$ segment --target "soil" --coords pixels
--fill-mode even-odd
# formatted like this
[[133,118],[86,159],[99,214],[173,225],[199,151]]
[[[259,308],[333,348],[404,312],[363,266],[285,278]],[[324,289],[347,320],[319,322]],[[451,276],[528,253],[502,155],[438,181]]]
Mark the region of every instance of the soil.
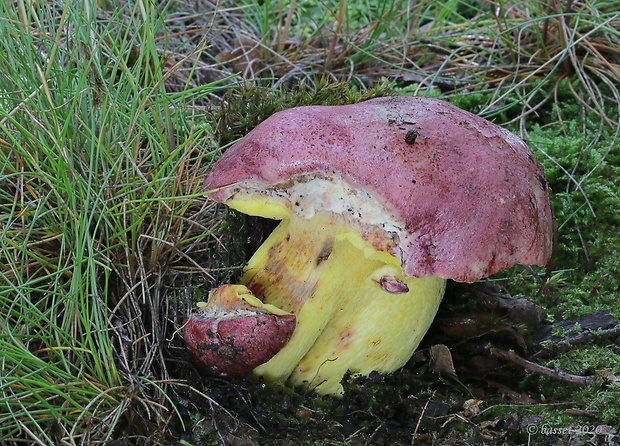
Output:
[[[609,445],[620,444],[620,434],[616,427],[596,421],[596,414],[576,408],[571,402],[547,400],[541,393],[539,371],[515,364],[495,352],[508,352],[525,361],[544,355],[561,354],[562,348],[556,339],[557,350],[549,349],[549,342],[556,331],[541,320],[538,305],[530,301],[514,298],[501,288],[491,284],[464,286],[452,284],[437,318],[419,350],[404,368],[388,376],[376,374],[366,377],[346,377],[344,381],[345,393],[341,398],[321,397],[311,393],[303,394],[285,386],[248,379],[206,378],[186,363],[183,369],[190,384],[209,399],[201,397],[189,390],[178,398],[185,427],[177,426],[178,439],[194,445],[218,444],[239,446],[262,445],[496,445]],[[598,313],[579,322],[589,329],[614,327],[615,323],[608,313]],[[476,301],[473,310],[460,314],[458,298],[464,293]],[[550,379],[557,385],[579,387],[567,381],[560,371],[550,369]],[[557,414],[569,415],[569,421],[557,421]]]

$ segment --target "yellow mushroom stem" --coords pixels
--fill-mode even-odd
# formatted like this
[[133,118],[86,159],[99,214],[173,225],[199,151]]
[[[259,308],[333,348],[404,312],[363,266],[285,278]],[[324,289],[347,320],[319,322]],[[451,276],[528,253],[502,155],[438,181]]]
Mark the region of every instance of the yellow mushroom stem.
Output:
[[270,204],[232,199],[226,204],[249,214],[283,218],[279,225],[249,261],[241,282],[265,303],[296,315],[296,328],[287,344],[270,360],[254,369],[254,373],[270,381],[281,381],[293,386],[313,390],[321,394],[342,394],[341,380],[348,370],[355,374],[366,375],[373,371],[389,373],[401,368],[413,354],[434,318],[444,293],[446,280],[437,277],[415,278],[404,276],[398,259],[385,250],[377,249],[369,240],[378,240],[375,244],[387,243],[380,230],[375,228],[375,237],[362,238],[357,227],[350,226],[342,215],[319,210],[311,219],[305,219]]

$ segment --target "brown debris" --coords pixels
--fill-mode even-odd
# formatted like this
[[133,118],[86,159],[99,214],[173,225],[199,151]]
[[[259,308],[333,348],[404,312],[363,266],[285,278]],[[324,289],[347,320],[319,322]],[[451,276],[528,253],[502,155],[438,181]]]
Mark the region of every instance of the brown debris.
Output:
[[[620,336],[620,324],[617,324],[609,311],[600,311],[592,314],[566,320],[562,320],[556,323],[549,325],[542,329],[538,337],[537,343],[541,346],[540,350],[533,354],[531,359],[540,359],[547,358],[566,352],[576,345],[582,345],[599,341],[612,341]],[[553,334],[560,328],[564,336],[561,339]]]
[[443,344],[435,344],[430,349],[430,364],[433,371],[445,376],[456,377],[456,373],[453,362],[451,353],[448,347]]
[[495,356],[524,368],[525,370],[529,372],[546,376],[559,381],[582,386],[587,386],[591,384],[596,383],[598,379],[596,375],[586,375],[588,376],[574,375],[561,370],[553,369],[535,363],[521,357],[512,350],[503,350],[488,344],[487,347],[491,355]]
[[493,282],[484,282],[474,288],[474,294],[482,300],[482,301],[489,309],[496,310],[502,314],[504,314],[514,322],[525,324],[529,328],[535,327],[539,325],[545,320],[546,314],[545,310],[538,304],[528,299],[515,297],[511,296],[504,287]]

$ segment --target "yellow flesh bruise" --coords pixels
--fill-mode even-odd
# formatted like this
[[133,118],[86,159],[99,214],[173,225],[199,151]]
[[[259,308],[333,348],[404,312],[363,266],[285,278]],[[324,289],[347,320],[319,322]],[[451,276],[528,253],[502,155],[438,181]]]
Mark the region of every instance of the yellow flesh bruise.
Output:
[[[254,373],[268,380],[286,381],[291,385],[314,390],[322,394],[338,394],[342,392],[341,380],[347,371],[364,375],[374,371],[389,373],[401,368],[412,355],[434,318],[445,289],[445,280],[437,277],[413,278],[404,276],[398,259],[386,252],[376,250],[358,234],[358,229],[348,225],[343,216],[322,211],[309,220],[296,216],[283,206],[272,201],[232,199],[227,205],[249,214],[284,219],[249,261],[241,282],[265,303],[296,315],[297,326],[289,342],[271,360],[255,369]],[[377,283],[386,274],[408,285],[409,292],[394,294],[386,291]]]
[[207,312],[216,308],[229,312],[241,309],[248,311],[254,309],[258,312],[281,316],[290,314],[272,305],[265,303],[252,294],[250,290],[243,285],[234,285],[226,284],[210,291],[208,302],[197,302],[196,306],[199,311]]

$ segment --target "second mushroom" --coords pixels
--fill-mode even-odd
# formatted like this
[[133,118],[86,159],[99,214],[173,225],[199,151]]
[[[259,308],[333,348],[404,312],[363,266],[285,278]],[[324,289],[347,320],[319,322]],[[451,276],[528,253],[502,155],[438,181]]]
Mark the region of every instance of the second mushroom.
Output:
[[[520,138],[488,121],[443,101],[419,97],[384,97],[346,106],[313,106],[290,109],[273,115],[226,151],[209,174],[205,186],[211,198],[244,213],[282,221],[249,261],[241,281],[245,290],[270,308],[278,308],[273,317],[294,315],[296,326],[267,356],[246,367],[256,375],[327,394],[342,393],[341,380],[348,370],[355,374],[390,373],[405,365],[434,319],[448,279],[470,283],[516,264],[546,265],[552,251],[552,219],[546,182],[539,162]],[[185,342],[198,363],[217,360],[218,354],[201,355],[201,334],[186,335],[202,316],[193,315],[187,320]]]

